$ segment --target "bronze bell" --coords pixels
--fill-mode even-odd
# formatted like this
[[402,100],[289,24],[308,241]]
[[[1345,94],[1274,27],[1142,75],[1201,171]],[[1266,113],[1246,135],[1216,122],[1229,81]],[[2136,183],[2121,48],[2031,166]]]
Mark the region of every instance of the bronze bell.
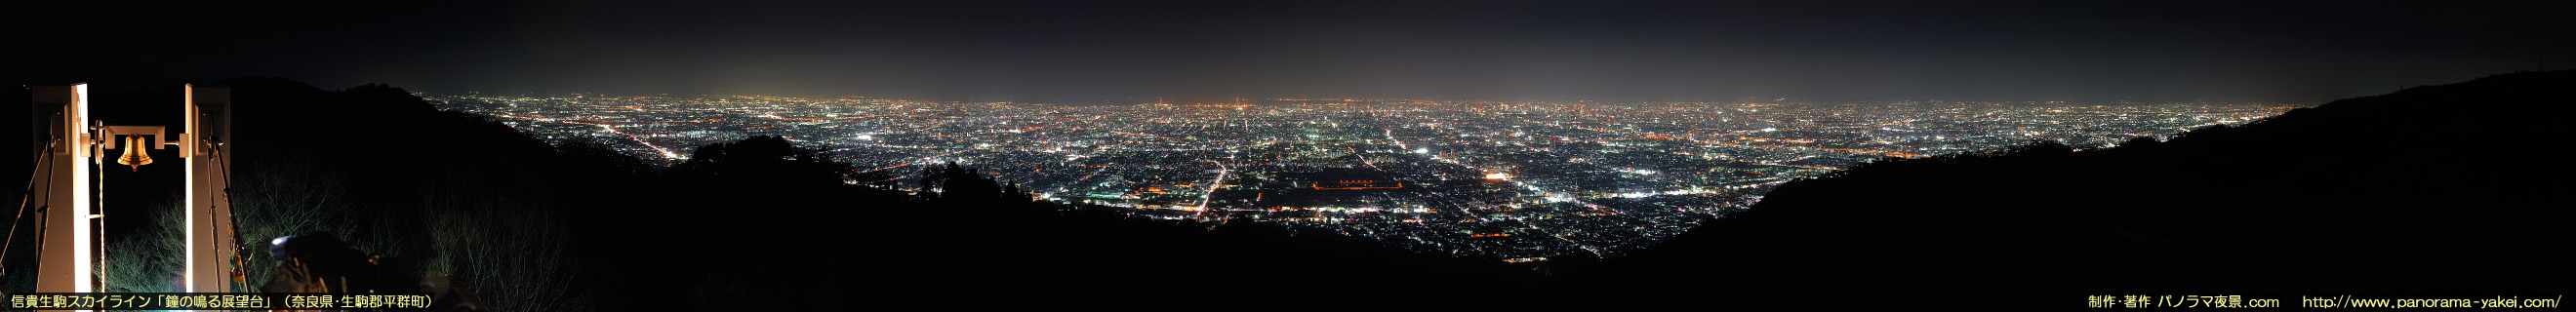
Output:
[[153,159],[143,150],[147,143],[139,136],[126,136],[129,138],[124,152],[117,161],[118,164],[129,165],[131,171],[139,171],[139,166],[153,163]]

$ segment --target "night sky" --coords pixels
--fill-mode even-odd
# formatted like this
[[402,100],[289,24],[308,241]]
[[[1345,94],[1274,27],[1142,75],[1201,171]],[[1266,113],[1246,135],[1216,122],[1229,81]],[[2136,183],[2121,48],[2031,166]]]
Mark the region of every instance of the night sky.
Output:
[[2522,70],[2576,66],[2576,20],[2559,0],[2484,3],[2359,1],[2061,1],[1967,4],[1932,1],[1896,4],[1816,1],[1685,3],[1520,2],[1396,3],[1365,1],[1078,3],[1074,2],[800,3],[725,0],[683,4],[586,1],[367,3],[125,3],[100,0],[10,4],[19,44],[10,45],[1,77],[21,84],[66,82],[172,84],[245,76],[283,76],[331,89],[376,82],[433,93],[755,94],[895,97],[939,101],[1000,101],[1096,104],[1229,101],[1234,97],[1393,97],[1468,100],[1741,101],[1983,100],[2002,101],[2205,101],[2307,104]]

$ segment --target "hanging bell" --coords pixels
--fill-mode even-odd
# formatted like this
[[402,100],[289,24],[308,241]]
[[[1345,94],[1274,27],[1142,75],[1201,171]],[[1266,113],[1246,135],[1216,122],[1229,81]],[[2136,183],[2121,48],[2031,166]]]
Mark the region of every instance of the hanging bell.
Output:
[[118,164],[129,165],[131,171],[139,171],[139,166],[153,163],[153,159],[149,157],[149,154],[143,150],[147,143],[139,136],[128,136],[128,141],[124,147],[125,151],[117,161]]

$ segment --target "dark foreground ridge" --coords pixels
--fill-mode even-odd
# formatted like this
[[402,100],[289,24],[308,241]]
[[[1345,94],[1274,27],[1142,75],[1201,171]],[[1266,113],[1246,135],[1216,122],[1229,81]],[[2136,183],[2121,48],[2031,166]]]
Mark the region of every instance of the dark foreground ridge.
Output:
[[1825,177],[1785,184],[1748,211],[1716,221],[1626,258],[1592,269],[1593,297],[1659,298],[1638,303],[1718,302],[1722,305],[1845,307],[1924,307],[1975,302],[1980,306],[2080,308],[2075,299],[2088,295],[2230,295],[2448,294],[2480,297],[2537,293],[2565,295],[2576,278],[2570,271],[2570,169],[2550,151],[2573,134],[2567,119],[2576,103],[2576,71],[2508,73],[2456,84],[2410,88],[2391,94],[2341,100],[2243,126],[2199,129],[2163,142],[2140,138],[2113,148],[2077,152],[2056,144],[2030,145],[2008,153],[1880,162]]

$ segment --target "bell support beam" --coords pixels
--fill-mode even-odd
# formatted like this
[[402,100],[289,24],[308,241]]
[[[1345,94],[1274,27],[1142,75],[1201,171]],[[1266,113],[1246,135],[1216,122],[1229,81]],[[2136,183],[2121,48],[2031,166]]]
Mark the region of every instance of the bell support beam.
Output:
[[151,149],[165,149],[169,146],[184,146],[185,138],[179,138],[166,134],[166,126],[105,126],[103,137],[111,139],[104,142],[104,149],[120,149],[118,141],[112,140],[116,135],[149,135],[156,139]]
[[91,213],[91,169],[96,152],[87,111],[89,105],[86,83],[66,86],[37,86],[32,92],[37,118],[49,124],[42,134],[53,152],[40,156],[50,158],[36,175],[49,178],[34,194],[43,194],[45,200],[40,208],[41,228],[38,266],[35,271],[38,292],[92,292],[94,276],[90,274],[92,249],[88,217]]
[[199,87],[187,85],[184,124],[179,139],[164,142],[180,145],[179,154],[187,159],[186,188],[189,193],[185,204],[187,208],[186,292],[229,292],[235,268],[230,267],[231,246],[235,246],[227,176],[230,159],[229,155],[216,156],[229,132],[229,89],[225,87]]

